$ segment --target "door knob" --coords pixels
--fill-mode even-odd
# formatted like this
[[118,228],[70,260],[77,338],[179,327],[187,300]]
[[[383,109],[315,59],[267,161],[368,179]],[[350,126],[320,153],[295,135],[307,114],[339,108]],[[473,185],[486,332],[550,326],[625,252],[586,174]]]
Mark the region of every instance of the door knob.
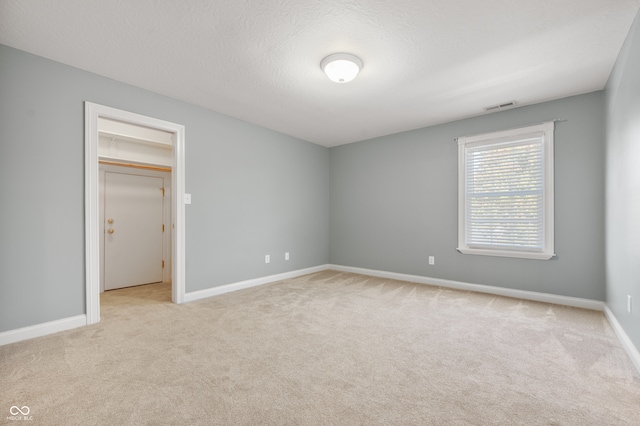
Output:
[[115,232],[114,229],[111,228],[106,231],[110,234],[113,234]]
[[111,224],[115,221],[111,218],[110,218],[106,221],[110,224]]

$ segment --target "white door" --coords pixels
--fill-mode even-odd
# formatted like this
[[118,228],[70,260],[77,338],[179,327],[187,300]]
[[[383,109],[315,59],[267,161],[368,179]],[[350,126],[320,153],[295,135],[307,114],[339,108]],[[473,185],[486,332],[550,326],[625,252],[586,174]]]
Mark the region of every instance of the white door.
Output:
[[105,231],[104,240],[105,290],[109,290],[137,285],[159,282],[163,280],[163,182],[163,178],[109,172],[105,173]]

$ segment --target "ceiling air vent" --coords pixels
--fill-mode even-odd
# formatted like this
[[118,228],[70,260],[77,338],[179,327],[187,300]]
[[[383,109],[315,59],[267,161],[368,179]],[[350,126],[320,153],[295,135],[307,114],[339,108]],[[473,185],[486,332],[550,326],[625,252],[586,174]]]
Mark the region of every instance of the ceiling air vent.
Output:
[[511,108],[515,106],[516,105],[516,101],[511,101],[509,102],[508,102],[492,106],[486,107],[483,109],[488,112]]

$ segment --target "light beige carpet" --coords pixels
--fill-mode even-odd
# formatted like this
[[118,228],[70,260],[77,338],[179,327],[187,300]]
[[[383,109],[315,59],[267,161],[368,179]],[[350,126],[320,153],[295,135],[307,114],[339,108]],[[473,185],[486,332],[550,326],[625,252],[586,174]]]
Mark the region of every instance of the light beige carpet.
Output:
[[96,325],[0,347],[0,421],[19,424],[8,418],[10,406],[29,406],[32,425],[105,424],[343,425],[640,425],[640,379],[603,315],[598,312],[330,271],[318,273],[182,305],[170,304],[170,287],[153,285],[105,293],[102,298],[102,321]]

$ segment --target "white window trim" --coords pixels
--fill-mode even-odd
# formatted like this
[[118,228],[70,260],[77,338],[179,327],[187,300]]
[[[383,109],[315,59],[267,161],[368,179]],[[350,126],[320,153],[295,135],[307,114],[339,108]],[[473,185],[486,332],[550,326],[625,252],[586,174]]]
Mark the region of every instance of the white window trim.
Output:
[[[458,251],[463,254],[523,258],[527,259],[548,260],[555,256],[554,241],[554,153],[554,121],[550,121],[541,124],[495,132],[458,138]],[[483,248],[471,248],[467,246],[466,239],[466,151],[466,146],[473,143],[503,140],[533,132],[543,132],[544,136],[543,146],[544,164],[544,247],[542,251],[524,251]]]

